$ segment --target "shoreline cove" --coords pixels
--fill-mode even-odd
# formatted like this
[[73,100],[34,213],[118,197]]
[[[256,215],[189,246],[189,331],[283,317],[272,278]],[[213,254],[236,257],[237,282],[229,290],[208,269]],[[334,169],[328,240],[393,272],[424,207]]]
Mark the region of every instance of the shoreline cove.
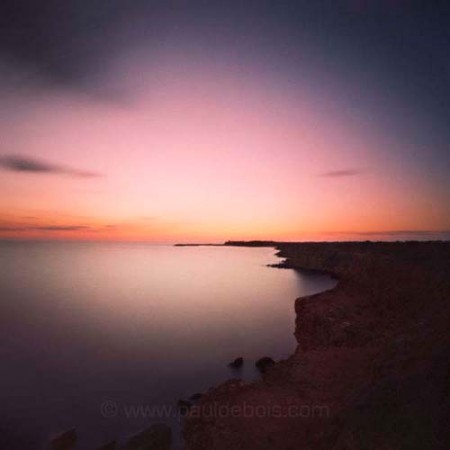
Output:
[[[292,331],[293,317],[291,311],[292,300],[297,296],[323,292],[336,284],[329,277],[300,275],[290,271],[271,271],[269,265],[281,261],[273,247],[257,249],[231,248],[220,245],[220,249],[170,250],[180,265],[190,261],[194,257],[193,261],[206,262],[213,257],[216,268],[212,271],[204,268],[204,264],[199,264],[198,280],[203,287],[206,275],[212,273],[210,288],[225,276],[236,274],[236,287],[222,289],[223,293],[218,299],[224,300],[234,293],[229,302],[219,305],[220,311],[240,311],[239,316],[223,328],[223,338],[215,344],[223,347],[221,352],[205,354],[205,365],[209,378],[195,373],[199,361],[190,364],[191,368],[185,373],[192,374],[188,388],[180,383],[172,396],[154,400],[146,400],[154,394],[145,390],[139,397],[120,397],[112,393],[97,396],[98,409],[103,421],[126,423],[125,431],[115,432],[97,425],[96,420],[66,420],[67,426],[54,427],[52,432],[43,437],[45,446],[51,440],[55,447],[73,442],[76,448],[95,447],[114,439],[117,448],[121,448],[136,436],[144,433],[147,440],[165,438],[167,429],[172,428],[172,443],[165,448],[181,449],[181,423],[187,410],[198,403],[204,392],[234,376],[238,376],[248,383],[260,379],[262,369],[256,363],[267,354],[277,360],[286,358],[294,349],[296,344]],[[147,259],[156,260],[152,252],[149,256],[146,248],[139,249],[132,246],[132,253],[123,260],[138,259],[143,263],[141,272],[147,283],[149,279]],[[103,256],[110,257],[111,252],[122,251],[122,247],[103,245],[96,250],[101,261]],[[183,294],[194,302],[184,302],[190,312],[196,307],[195,298],[203,298],[200,291],[186,295],[186,285]],[[122,276],[121,266],[115,267],[119,274],[117,286],[125,286],[130,275],[126,269]],[[228,364],[242,353],[246,361],[236,370]],[[69,258],[87,254],[78,249],[70,247]],[[181,276],[178,285],[186,281],[195,288],[195,278]],[[204,315],[207,327],[217,319],[214,315]],[[237,309],[233,305],[241,294],[243,301]],[[158,265],[167,266],[168,260],[165,256],[163,261],[159,260]],[[108,275],[113,268],[106,266],[104,273]],[[58,245],[57,252],[66,252],[65,248]],[[239,287],[240,279],[245,287],[240,292]],[[127,306],[121,314],[126,314],[131,306]],[[157,363],[146,355],[147,362]],[[162,425],[155,431],[152,426],[156,424]],[[209,300],[210,289],[204,297]],[[96,276],[96,285],[102,284]],[[82,276],[76,283],[84,282]],[[228,341],[233,345],[227,350]],[[127,386],[126,380],[119,386]],[[237,337],[229,340],[228,335]],[[192,346],[192,352],[198,347]],[[178,378],[184,383],[179,373]],[[122,299],[120,293],[117,298]]]

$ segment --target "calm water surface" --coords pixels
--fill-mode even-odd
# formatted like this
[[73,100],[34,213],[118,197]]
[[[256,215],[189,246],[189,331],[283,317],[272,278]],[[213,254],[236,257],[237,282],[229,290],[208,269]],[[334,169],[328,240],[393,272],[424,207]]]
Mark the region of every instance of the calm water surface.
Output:
[[[179,398],[186,398],[230,377],[256,378],[252,363],[261,356],[268,355],[278,359],[287,357],[294,350],[294,298],[330,289],[336,283],[327,277],[265,267],[269,263],[278,262],[273,249],[261,248],[151,246],[144,244],[92,243],[41,243],[3,242],[0,246],[0,355],[1,359],[0,448],[27,450],[46,448],[44,444],[52,434],[76,426],[81,448],[93,448],[113,438],[123,439],[153,422],[167,422],[176,429],[179,421],[174,417],[127,417],[134,404],[173,406]],[[225,365],[237,356],[242,356],[248,361],[241,373],[234,373]]]

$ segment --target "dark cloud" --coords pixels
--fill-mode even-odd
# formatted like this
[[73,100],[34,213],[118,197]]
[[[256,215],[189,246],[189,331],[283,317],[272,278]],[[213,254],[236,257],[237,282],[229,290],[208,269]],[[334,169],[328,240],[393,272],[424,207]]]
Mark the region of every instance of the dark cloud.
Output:
[[56,226],[55,226],[50,225],[48,226],[24,226],[20,227],[16,226],[1,226],[0,231],[11,232],[39,231],[81,231],[79,230],[94,231],[92,227],[81,225]]
[[337,177],[335,178],[342,177],[347,177],[360,175],[363,171],[364,170],[358,169],[345,169],[341,170],[337,170],[325,172],[319,175],[319,176],[324,177],[331,177],[329,178]]
[[443,240],[450,240],[450,230],[444,230],[398,230],[376,231],[366,231],[354,232],[342,231],[327,233],[331,236],[337,236],[346,238],[350,241],[354,241],[356,237],[360,237],[355,240],[369,240],[407,241],[416,240],[420,241]]
[[0,168],[15,172],[42,174],[55,174],[73,176],[73,177],[88,178],[98,177],[102,175],[97,173],[75,169],[51,163],[26,156],[16,155],[9,155],[0,157]]
[[[138,37],[152,46],[164,45],[171,37],[182,42],[197,39],[205,47],[224,41],[230,46],[241,48],[248,45],[251,33],[259,34],[264,45],[263,54],[268,52],[267,44],[280,34],[285,37],[284,48],[291,42],[289,57],[296,59],[295,48],[303,58],[298,44],[308,38],[316,42],[318,49],[327,52],[345,65],[352,59],[360,58],[375,67],[409,74],[411,84],[431,78],[448,93],[446,74],[450,15],[448,2],[395,2],[388,0],[373,2],[357,2],[350,0],[331,2],[320,1],[310,2],[294,0],[279,2],[243,1],[223,0],[190,2],[161,0],[47,0],[39,2],[35,0],[1,0],[0,5],[0,55],[36,68],[56,82],[84,84],[91,74],[97,72],[108,54],[117,47],[122,47]],[[420,83],[429,95],[431,89],[435,89],[431,83]],[[354,4],[366,6],[355,9]],[[431,65],[431,70],[422,70]]]
[[450,230],[437,230],[439,231],[431,230],[391,230],[393,231],[373,232],[360,232],[354,233],[363,236],[420,236],[450,236]]
[[22,227],[14,227],[4,226],[0,226],[0,232],[13,232],[22,231],[26,231],[26,229]]
[[49,226],[33,227],[34,230],[43,231],[72,231],[87,230],[91,230],[91,227],[87,226],[79,225],[70,225],[68,226]]

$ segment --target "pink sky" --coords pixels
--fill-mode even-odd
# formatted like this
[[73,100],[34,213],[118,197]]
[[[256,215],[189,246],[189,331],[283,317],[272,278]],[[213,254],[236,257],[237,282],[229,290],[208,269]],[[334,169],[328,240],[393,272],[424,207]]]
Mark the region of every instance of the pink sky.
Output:
[[[1,126],[2,143],[0,157],[14,155],[66,169],[47,171],[0,171],[0,237],[86,239],[143,240],[154,242],[222,241],[228,239],[265,239],[288,240],[367,238],[364,233],[400,231],[441,231],[450,229],[450,213],[445,201],[446,191],[411,155],[416,150],[396,136],[361,118],[346,104],[335,85],[320,93],[310,88],[311,80],[297,80],[292,86],[276,77],[257,74],[257,68],[190,61],[180,58],[143,66],[131,57],[118,61],[103,82],[107,86],[121,85],[129,95],[124,101],[107,101],[74,91],[38,87],[22,93],[6,93],[5,119]],[[89,171],[101,174],[97,177],[81,177],[69,170]]]

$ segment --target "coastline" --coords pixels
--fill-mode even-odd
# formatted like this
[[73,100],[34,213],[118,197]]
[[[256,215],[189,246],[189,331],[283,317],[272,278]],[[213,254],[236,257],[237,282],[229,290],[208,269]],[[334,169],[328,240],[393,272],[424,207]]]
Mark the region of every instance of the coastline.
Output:
[[[184,420],[185,450],[243,448],[266,449],[312,449],[447,448],[448,434],[445,430],[448,412],[445,383],[449,367],[450,333],[446,330],[450,319],[447,303],[450,298],[450,242],[373,243],[369,242],[327,243],[292,243],[250,242],[248,246],[274,246],[278,251],[277,255],[287,259],[275,266],[331,274],[338,280],[336,287],[321,293],[295,299],[297,349],[289,358],[276,364],[257,382],[245,384],[238,380],[230,380],[208,391]],[[216,413],[222,406],[223,414],[206,414],[214,405]],[[240,242],[225,245],[247,245]]]

